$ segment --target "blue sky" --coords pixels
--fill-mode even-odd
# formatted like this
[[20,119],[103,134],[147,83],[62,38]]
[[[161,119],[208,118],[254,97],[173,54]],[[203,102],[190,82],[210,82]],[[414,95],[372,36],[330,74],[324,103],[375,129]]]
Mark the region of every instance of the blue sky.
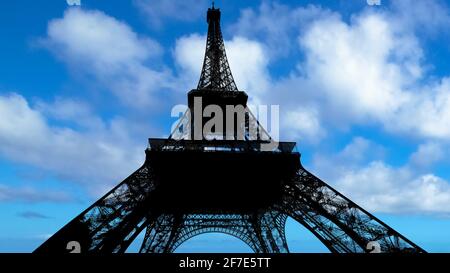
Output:
[[[250,94],[252,104],[280,104],[280,139],[296,141],[305,167],[428,251],[450,252],[450,186],[450,67],[450,1],[381,0],[381,6],[368,6],[365,0],[330,0],[326,1],[215,1],[222,11],[222,26],[229,62],[238,87]],[[186,93],[197,85],[203,58],[207,25],[204,18],[210,1],[148,1],[144,0],[124,1],[81,0],[81,7],[68,6],[65,0],[3,2],[0,12],[0,206],[0,252],[29,252],[143,163],[147,137],[163,137],[168,135],[173,121],[169,112],[174,105],[186,102]],[[226,235],[200,235],[179,247],[179,251],[250,251],[243,243]],[[286,230],[292,252],[325,251],[318,241],[298,224],[290,220]]]

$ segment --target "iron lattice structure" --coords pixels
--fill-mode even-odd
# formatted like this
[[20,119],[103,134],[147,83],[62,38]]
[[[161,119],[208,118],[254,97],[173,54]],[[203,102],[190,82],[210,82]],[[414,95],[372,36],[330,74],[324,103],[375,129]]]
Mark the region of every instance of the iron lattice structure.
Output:
[[[209,232],[221,232],[237,237],[258,253],[285,253],[289,251],[285,236],[285,225],[287,217],[291,217],[308,229],[332,252],[342,253],[369,252],[367,247],[370,242],[378,242],[381,252],[425,252],[421,248],[306,170],[300,163],[300,154],[295,149],[296,144],[292,142],[280,142],[270,150],[261,148],[273,140],[250,112],[246,112],[246,120],[240,126],[244,131],[245,138],[241,140],[236,139],[192,140],[194,125],[185,115],[168,139],[149,139],[145,164],[43,243],[35,253],[67,252],[67,243],[74,240],[80,244],[81,252],[124,253],[139,233],[146,231],[140,253],[163,253],[175,251],[179,245],[197,235]],[[237,91],[226,57],[219,23],[221,11],[213,8],[208,10],[208,36],[204,64],[198,88],[188,93],[188,101],[197,96],[220,105],[230,103],[246,105],[246,92]],[[248,132],[256,127],[257,135],[252,138]]]
[[225,47],[220,27],[220,11],[214,8],[209,10],[208,14],[207,14],[208,30],[205,55],[201,74],[197,89],[202,90],[204,89],[222,91],[239,91],[234,81],[228,61],[226,56]]

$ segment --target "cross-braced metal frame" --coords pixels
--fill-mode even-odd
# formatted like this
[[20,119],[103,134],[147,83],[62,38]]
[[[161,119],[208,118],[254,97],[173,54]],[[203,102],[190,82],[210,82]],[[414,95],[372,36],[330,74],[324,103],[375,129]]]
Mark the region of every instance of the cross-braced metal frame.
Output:
[[162,215],[151,225],[147,227],[145,237],[140,250],[141,253],[157,253],[172,252],[183,243],[191,238],[200,234],[215,232],[227,234],[231,235],[245,242],[253,251],[258,253],[277,252],[289,252],[284,231],[284,226],[287,216],[274,211],[256,214],[206,214]]
[[423,252],[425,251],[313,175],[301,167],[292,179],[283,183],[283,197],[269,209],[252,213],[236,214],[222,213],[171,214],[161,213],[149,206],[156,185],[152,179],[152,162],[146,162],[142,167],[54,235],[39,248],[36,252],[47,252],[58,246],[64,247],[69,240],[75,240],[81,243],[83,252],[124,252],[140,232],[146,227],[145,237],[139,252],[148,253],[162,253],[175,251],[178,246],[194,236],[209,232],[219,232],[229,234],[243,241],[254,251],[260,253],[277,253],[290,252],[285,237],[285,225],[287,217],[291,217],[312,232],[331,252],[344,253],[368,252],[367,246],[369,242],[379,242],[382,252]]
[[[184,242],[197,235],[209,232],[219,232],[232,235],[246,243],[256,253],[277,253],[290,252],[285,237],[285,225],[287,217],[291,217],[309,230],[332,252],[342,253],[367,252],[373,250],[368,247],[371,242],[377,242],[382,252],[425,252],[422,249],[303,168],[300,162],[290,161],[289,174],[272,172],[273,183],[265,183],[276,193],[258,201],[262,206],[248,210],[230,206],[235,201],[225,196],[225,202],[215,204],[208,195],[198,197],[207,204],[214,204],[213,208],[207,206],[199,207],[194,201],[189,209],[182,210],[185,204],[176,203],[175,207],[164,207],[164,198],[171,198],[176,191],[182,197],[184,192],[172,187],[184,185],[162,180],[156,166],[167,171],[164,164],[155,164],[152,158],[169,158],[168,165],[177,157],[189,160],[197,159],[216,151],[217,157],[208,157],[204,162],[223,160],[229,165],[238,160],[235,166],[250,163],[257,159],[273,160],[274,164],[284,158],[299,160],[300,154],[293,151],[295,143],[280,142],[273,151],[261,150],[261,142],[273,140],[249,110],[244,121],[240,126],[245,130],[245,139],[228,141],[189,140],[193,129],[187,112],[168,139],[152,139],[154,145],[147,149],[147,158],[145,164],[56,233],[35,251],[39,253],[64,252],[68,243],[74,240],[80,244],[82,253],[124,253],[135,238],[145,229],[145,237],[139,251],[143,253],[158,253],[173,252]],[[239,93],[230,71],[220,28],[220,10],[212,8],[208,10],[208,36],[204,63],[197,90],[208,92],[195,92],[207,98],[211,93],[224,94],[223,100],[229,101],[229,95]],[[179,165],[186,164],[188,172],[205,172],[194,163],[182,161]],[[250,184],[250,195],[257,191],[261,184]],[[224,197],[214,191],[203,193],[220,198]],[[176,165],[167,172],[178,172]],[[235,190],[245,189],[245,185],[240,184]],[[253,201],[240,202],[244,205],[251,205]],[[199,186],[209,188],[210,183]],[[230,180],[223,183],[228,188]],[[244,201],[253,196],[243,196]],[[242,183],[249,182],[247,177]]]
[[220,10],[212,8],[214,9],[209,9],[207,17],[208,25],[208,32],[205,55],[201,74],[197,89],[201,90],[204,89],[220,91],[239,91],[234,81],[225,52],[225,48],[220,27]]

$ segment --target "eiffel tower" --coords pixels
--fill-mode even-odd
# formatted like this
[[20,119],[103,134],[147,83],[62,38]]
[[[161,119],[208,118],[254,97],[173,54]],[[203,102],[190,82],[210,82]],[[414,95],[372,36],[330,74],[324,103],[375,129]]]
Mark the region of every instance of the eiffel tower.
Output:
[[[140,233],[145,231],[145,237],[140,248],[140,253],[165,253],[175,251],[180,244],[199,234],[210,232],[225,233],[236,237],[244,242],[256,253],[288,253],[289,249],[285,236],[285,223],[289,216],[312,232],[332,253],[357,253],[371,252],[376,244],[380,252],[425,252],[424,250],[309,172],[302,166],[295,142],[275,142],[247,108],[247,94],[237,88],[228,63],[220,27],[220,10],[213,7],[207,10],[208,32],[203,67],[197,88],[188,92],[188,109],[168,139],[150,138],[145,161],[141,167],[66,225],[36,249],[34,253],[67,253],[68,244],[76,242],[82,253],[123,253]],[[215,128],[205,132],[201,129],[208,123],[208,119],[198,113],[195,108],[200,99],[202,103],[200,110],[206,111],[210,104],[224,109],[228,106],[242,106],[243,110],[230,117],[213,117],[232,124],[231,129]],[[239,114],[243,114],[244,119],[238,119]]]

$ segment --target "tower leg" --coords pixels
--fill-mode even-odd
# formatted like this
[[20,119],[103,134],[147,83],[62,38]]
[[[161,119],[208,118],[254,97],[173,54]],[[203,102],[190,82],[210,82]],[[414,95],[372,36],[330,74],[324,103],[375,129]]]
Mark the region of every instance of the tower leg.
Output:
[[284,185],[285,196],[279,209],[296,220],[307,228],[317,237],[333,252],[370,252],[372,249],[367,246],[372,242],[379,244],[381,252],[425,252],[419,247],[366,211],[334,189],[301,167],[293,179],[292,183]]
[[67,245],[69,242],[74,241],[79,244],[81,253],[96,252],[124,252],[131,242],[145,226],[145,222],[151,217],[148,212],[147,203],[155,187],[152,177],[153,175],[149,166],[145,163],[141,168],[136,171],[117,186],[79,215],[51,237],[34,252],[38,253],[63,253],[68,252]]
[[270,210],[261,216],[259,223],[260,228],[262,237],[267,247],[267,252],[272,253],[289,253],[289,249],[287,243],[285,235],[285,224],[287,219],[286,215],[278,211]]
[[162,214],[153,222],[148,225],[146,231],[145,237],[139,252],[142,253],[164,253],[171,252],[171,247],[179,231],[179,220],[177,216],[170,214]]

